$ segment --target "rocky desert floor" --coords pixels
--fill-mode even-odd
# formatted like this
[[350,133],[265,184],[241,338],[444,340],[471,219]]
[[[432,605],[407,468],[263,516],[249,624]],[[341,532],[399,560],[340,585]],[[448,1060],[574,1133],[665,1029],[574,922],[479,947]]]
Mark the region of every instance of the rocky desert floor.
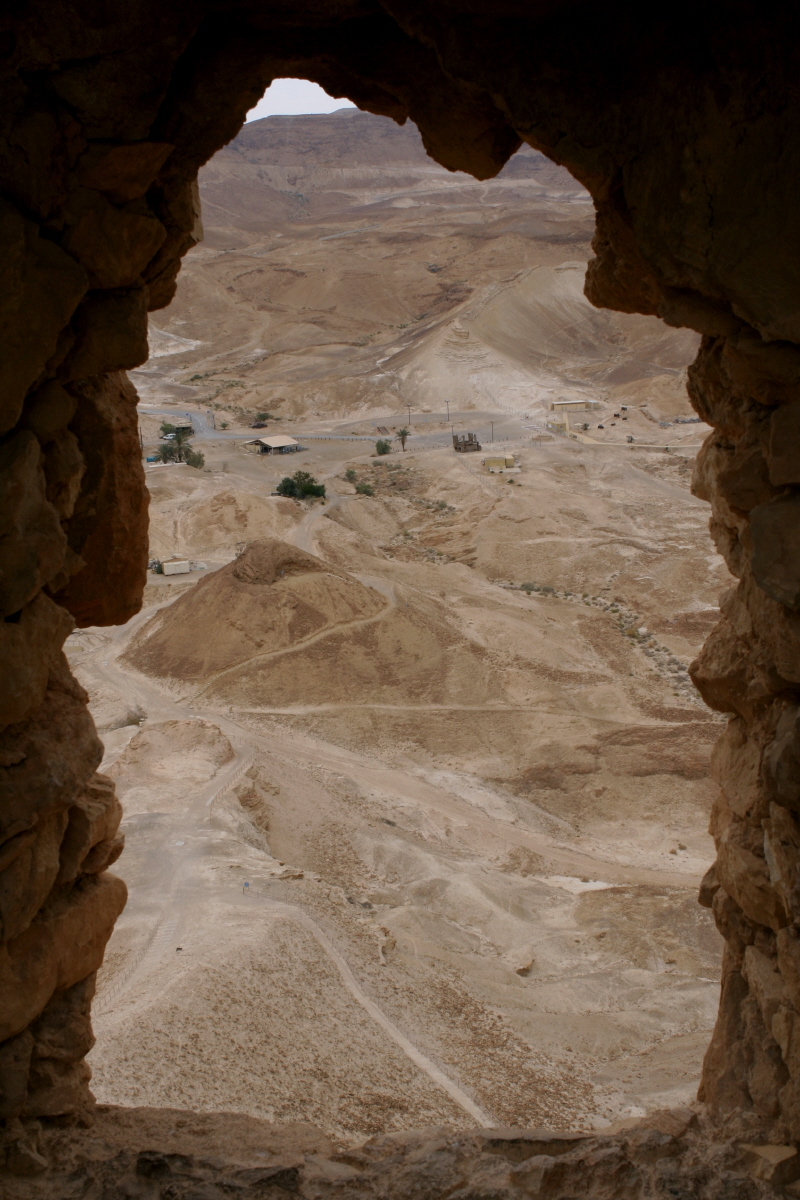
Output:
[[[723,567],[707,546],[705,507],[688,493],[684,458],[647,456],[563,443],[522,450],[519,476],[488,475],[476,457],[441,450],[376,460],[331,441],[314,465],[329,487],[326,503],[298,502],[268,495],[278,466],[229,449],[207,452],[211,469],[151,468],[155,533],[171,528],[183,554],[225,564],[150,585],[144,611],[124,629],[80,631],[71,638],[70,659],[90,696],[125,809],[126,852],[120,866],[131,893],[101,973],[92,1064],[97,1097],[113,1103],[235,1111],[276,1121],[307,1120],[342,1140],[386,1130],[437,1124],[595,1125],[692,1097],[717,1002],[718,937],[694,893],[710,858],[708,758],[720,726],[695,695],[684,668],[713,615]],[[357,495],[343,477],[346,468],[375,481],[373,496]],[[238,558],[224,531],[251,544]],[[228,455],[226,472],[214,469],[213,453]]]
[[[149,466],[153,556],[190,558],[190,575],[151,575],[142,612],[123,628],[78,630],[67,643],[71,664],[87,690],[126,815],[121,872],[131,891],[98,981],[92,1087],[101,1102],[312,1123],[341,1145],[375,1134],[434,1125],[594,1128],[693,1098],[717,1005],[720,939],[695,893],[711,858],[709,757],[721,723],[696,694],[685,669],[714,622],[728,573],[709,540],[707,506],[689,493],[691,464],[702,437],[682,388],[695,339],[643,318],[596,313],[581,296],[588,210],[579,186],[538,157],[493,184],[465,182],[381,142],[355,181],[329,162],[306,187],[292,163],[265,181],[251,127],[205,171],[209,241],[190,256],[175,306],[157,317],[152,361],[139,373],[144,447],[153,446],[162,414],[191,411],[205,467]],[[477,454],[454,454],[443,395],[469,428],[495,435],[518,469],[492,475]],[[288,459],[247,452],[245,428],[258,408],[275,410],[267,432],[290,432],[308,448]],[[591,400],[590,429],[546,434],[552,396]],[[281,476],[300,467],[326,483],[326,500],[299,502],[272,494]],[[375,429],[395,430],[415,398],[408,449],[374,457]],[[441,275],[450,238],[453,280],[433,315],[411,293]],[[265,255],[280,232],[282,248],[253,283],[236,277],[246,255]],[[327,290],[329,314],[305,323],[305,347],[280,343]],[[342,337],[358,300],[381,328]]]

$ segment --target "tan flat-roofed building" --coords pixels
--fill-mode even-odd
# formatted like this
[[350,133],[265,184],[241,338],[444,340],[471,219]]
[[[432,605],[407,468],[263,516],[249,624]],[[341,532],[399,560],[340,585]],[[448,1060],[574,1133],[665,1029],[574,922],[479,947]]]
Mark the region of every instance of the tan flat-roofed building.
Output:
[[272,435],[253,439],[245,444],[247,449],[256,453],[288,453],[295,452],[301,448],[298,442],[288,435]]
[[516,461],[513,454],[503,454],[505,455],[488,456],[483,459],[483,464],[489,472],[493,473],[516,469]]
[[571,411],[582,411],[598,409],[600,407],[598,402],[592,401],[585,399],[565,399],[551,401],[549,407],[550,411],[563,413]]

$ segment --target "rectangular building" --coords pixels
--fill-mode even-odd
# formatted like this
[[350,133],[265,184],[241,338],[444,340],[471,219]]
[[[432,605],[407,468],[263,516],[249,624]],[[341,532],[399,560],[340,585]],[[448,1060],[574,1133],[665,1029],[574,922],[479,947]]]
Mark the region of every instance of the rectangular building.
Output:
[[247,449],[257,453],[292,453],[301,449],[300,444],[294,439],[287,435],[272,435],[251,440],[245,444]]

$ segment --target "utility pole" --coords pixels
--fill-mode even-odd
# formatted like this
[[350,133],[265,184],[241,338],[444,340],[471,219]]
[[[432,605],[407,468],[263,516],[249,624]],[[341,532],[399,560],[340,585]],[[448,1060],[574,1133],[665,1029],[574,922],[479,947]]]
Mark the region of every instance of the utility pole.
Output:
[[407,405],[408,413],[408,422],[410,428],[411,420],[411,413],[410,404]]
[[447,422],[448,424],[450,420],[449,415],[449,400],[446,400],[447,412]]
[[493,431],[493,422],[491,422],[491,442],[492,444],[494,440]]

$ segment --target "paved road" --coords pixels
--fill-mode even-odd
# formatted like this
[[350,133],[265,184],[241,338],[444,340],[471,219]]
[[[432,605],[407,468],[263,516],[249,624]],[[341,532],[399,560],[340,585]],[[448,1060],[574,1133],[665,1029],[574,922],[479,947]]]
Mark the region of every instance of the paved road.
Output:
[[241,431],[219,430],[214,428],[214,415],[210,411],[205,414],[184,410],[174,407],[140,403],[139,408],[142,414],[161,418],[172,423],[189,419],[194,427],[194,436],[200,439],[229,440],[242,440],[245,435]]
[[[243,441],[251,437],[267,434],[268,430],[222,430],[213,427],[215,414],[209,410],[205,413],[191,412],[172,406],[140,403],[139,408],[143,414],[162,418],[173,423],[187,419],[191,420],[197,440],[217,440]],[[488,423],[484,417],[477,421],[479,436],[485,450],[510,440],[518,440],[526,436],[524,431],[514,427],[519,424],[514,417],[496,423],[495,443],[490,442],[490,429],[482,429]],[[356,435],[336,432],[316,433],[293,429],[292,434],[297,440],[314,441],[336,440],[371,445],[382,436],[377,432],[367,435]],[[451,433],[447,431],[437,431],[429,433],[420,432],[412,434],[407,443],[407,452],[423,449],[445,448],[451,445]]]

